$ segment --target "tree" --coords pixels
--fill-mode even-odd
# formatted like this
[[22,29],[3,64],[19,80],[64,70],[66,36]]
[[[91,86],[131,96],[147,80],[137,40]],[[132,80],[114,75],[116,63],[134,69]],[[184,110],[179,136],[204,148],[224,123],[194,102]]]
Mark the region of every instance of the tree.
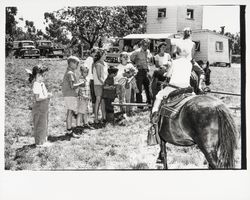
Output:
[[145,27],[146,21],[146,6],[129,6],[107,7],[98,7],[94,6],[92,7],[70,7],[51,13],[46,13],[45,18],[51,22],[46,29],[47,33],[56,37],[60,39],[62,32],[58,31],[59,27],[63,27],[72,34],[71,35],[82,43],[87,43],[90,49],[97,43],[100,42],[101,38],[106,36],[117,37],[122,37],[128,34],[133,33],[144,33],[146,29]]
[[239,33],[233,34],[229,32],[227,32],[226,31],[225,36],[227,36],[231,39],[229,39],[229,44],[231,50],[232,48],[232,54],[241,54],[240,39],[240,35]]
[[45,29],[46,31],[46,38],[54,41],[58,43],[63,43],[61,44],[65,45],[70,43],[70,40],[67,35],[68,35],[68,32],[64,22],[63,21],[59,19],[58,15],[60,15],[61,10],[51,13],[47,13],[49,12],[44,13],[45,24],[47,25]]
[[15,30],[17,22],[16,23],[15,17],[17,13],[17,7],[6,7],[5,12],[6,10],[6,25],[5,23],[6,27],[5,25],[6,34],[9,34],[12,38],[13,34],[13,33]]

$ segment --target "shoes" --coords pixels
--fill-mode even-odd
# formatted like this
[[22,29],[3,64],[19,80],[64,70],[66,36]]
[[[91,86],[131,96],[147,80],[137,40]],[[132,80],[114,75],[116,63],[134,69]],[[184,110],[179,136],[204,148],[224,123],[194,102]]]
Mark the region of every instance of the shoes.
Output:
[[92,125],[86,124],[85,123],[84,128],[86,128],[92,130],[94,130],[94,127],[90,126]]
[[151,115],[151,123],[153,124],[157,124],[158,120],[158,116],[159,118],[158,113],[159,112],[153,112]]
[[73,130],[68,130],[66,134],[66,136],[72,137],[75,138],[80,138],[80,136],[76,134],[75,134]]
[[40,147],[49,147],[53,145],[53,144],[49,142],[45,142],[45,143],[37,145],[35,146]]

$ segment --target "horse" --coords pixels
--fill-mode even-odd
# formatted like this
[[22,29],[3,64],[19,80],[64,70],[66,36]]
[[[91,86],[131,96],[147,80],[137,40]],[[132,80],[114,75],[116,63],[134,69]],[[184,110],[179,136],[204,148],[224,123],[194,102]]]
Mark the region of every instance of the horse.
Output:
[[[199,81],[199,78],[196,72],[192,71],[190,79],[190,84],[196,95],[192,95],[192,97],[183,100],[185,101],[179,109],[177,109],[177,113],[169,115],[168,117],[161,115],[159,117],[157,131],[158,129],[158,135],[160,139],[160,151],[158,160],[162,161],[165,170],[167,167],[167,161],[166,142],[180,146],[186,146],[197,145],[204,155],[209,164],[209,169],[226,168],[234,168],[235,165],[234,160],[236,145],[237,147],[236,140],[237,131],[236,126],[230,111],[222,101],[206,94],[199,95],[198,85]],[[161,87],[155,87],[157,86],[152,80],[151,89],[153,99]],[[209,73],[205,73],[206,86],[210,84],[210,70]],[[209,64],[207,61],[207,69],[209,68]],[[198,62],[199,66],[203,64]],[[168,97],[172,97],[170,93]],[[171,107],[169,110],[173,110]]]
[[209,169],[215,169],[222,168],[231,169],[235,167],[235,150],[237,146],[236,141],[237,129],[232,116],[229,110],[223,102],[214,97],[206,95],[194,95],[184,103],[178,111],[178,112],[169,117],[163,116],[160,115],[158,123],[160,143],[160,148],[159,159],[163,162],[164,169],[168,169],[167,162],[166,142],[170,143],[174,145],[183,146],[190,146],[196,144],[204,155],[209,165]]

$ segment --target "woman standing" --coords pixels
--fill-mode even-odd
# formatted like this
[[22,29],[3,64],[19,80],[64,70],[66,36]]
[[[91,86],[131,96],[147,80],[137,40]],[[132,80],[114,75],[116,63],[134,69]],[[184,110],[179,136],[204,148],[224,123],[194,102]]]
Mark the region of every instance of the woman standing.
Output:
[[102,100],[103,89],[103,85],[105,80],[106,80],[108,73],[107,68],[108,70],[108,65],[106,64],[104,60],[106,59],[106,51],[99,48],[95,55],[94,59],[94,63],[92,67],[93,73],[94,86],[94,90],[96,98],[94,113],[95,117],[94,123],[99,123],[98,116],[99,108],[101,105],[102,117],[102,121],[104,122],[106,121],[105,104],[103,98]]
[[169,75],[171,74],[170,84],[175,86],[177,87],[168,86],[163,89],[157,93],[155,101],[152,110],[152,114],[151,119],[153,124],[156,123],[158,117],[158,111],[163,97],[168,97],[169,93],[173,91],[178,87],[184,88],[190,86],[190,79],[192,67],[191,61],[193,57],[194,53],[194,42],[192,42],[191,38],[191,34],[192,32],[190,28],[185,28],[184,31],[184,36],[182,40],[176,44],[176,53],[177,55],[175,60],[174,60],[170,70],[170,74]]

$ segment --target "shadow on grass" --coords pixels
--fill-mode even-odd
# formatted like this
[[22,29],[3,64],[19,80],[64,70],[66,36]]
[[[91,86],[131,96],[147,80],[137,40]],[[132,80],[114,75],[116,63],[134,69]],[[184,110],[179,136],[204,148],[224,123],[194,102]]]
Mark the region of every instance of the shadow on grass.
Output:
[[48,137],[48,141],[52,142],[61,141],[71,141],[69,140],[73,137],[69,135],[52,136],[51,135],[49,136]]
[[29,151],[31,149],[32,149],[36,148],[36,144],[32,144],[28,145],[24,145],[23,147],[16,149],[17,154],[18,152]]

